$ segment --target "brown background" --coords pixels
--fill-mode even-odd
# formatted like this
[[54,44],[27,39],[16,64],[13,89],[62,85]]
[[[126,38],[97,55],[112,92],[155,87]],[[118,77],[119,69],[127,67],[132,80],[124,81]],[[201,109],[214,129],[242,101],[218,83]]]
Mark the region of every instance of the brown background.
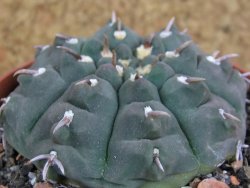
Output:
[[51,43],[56,33],[62,33],[77,36],[90,36],[102,26],[110,17],[111,11],[114,9],[125,24],[145,36],[164,27],[171,17],[175,16],[177,20],[177,25],[181,28],[187,27],[194,41],[198,43],[203,50],[210,53],[217,49],[221,50],[222,54],[235,52],[240,54],[240,57],[234,60],[247,70],[250,70],[249,56],[250,42],[250,0],[170,0],[166,1],[162,0],[105,0],[102,1],[88,0],[7,0],[0,0],[0,75],[14,67],[32,59],[34,52],[33,46],[39,44],[44,44]]

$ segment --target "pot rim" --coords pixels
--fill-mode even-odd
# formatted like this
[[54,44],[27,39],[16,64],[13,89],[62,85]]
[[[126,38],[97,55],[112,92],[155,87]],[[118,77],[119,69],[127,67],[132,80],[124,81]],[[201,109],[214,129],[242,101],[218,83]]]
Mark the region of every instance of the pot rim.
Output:
[[35,61],[29,61],[24,64],[16,67],[6,73],[2,76],[0,78],[0,99],[8,96],[10,92],[12,92],[18,84],[16,77],[13,77],[14,74],[17,70],[26,68],[30,67],[33,63]]

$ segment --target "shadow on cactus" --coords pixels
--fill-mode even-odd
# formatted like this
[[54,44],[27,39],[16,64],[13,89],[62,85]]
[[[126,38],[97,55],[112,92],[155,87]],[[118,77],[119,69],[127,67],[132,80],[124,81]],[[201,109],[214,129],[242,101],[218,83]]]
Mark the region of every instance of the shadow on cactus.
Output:
[[235,156],[235,152],[239,154],[239,143],[243,143],[245,136],[245,121],[246,117],[245,104],[247,85],[242,75],[228,63],[228,59],[238,55],[234,54],[218,57],[218,52],[208,55],[204,53],[194,44],[186,33],[177,31],[173,18],[165,29],[146,38],[141,37],[126,27],[113,15],[112,20],[92,37],[88,39],[57,35],[52,45],[38,47],[35,62],[30,69],[24,69],[17,71],[19,86],[5,99],[1,109],[1,123],[4,128],[6,139],[16,150],[43,169],[43,180],[51,179],[76,184],[82,187],[104,188],[121,187],[133,188],[138,187],[173,188],[183,186],[191,180],[194,176],[212,171],[225,160]]

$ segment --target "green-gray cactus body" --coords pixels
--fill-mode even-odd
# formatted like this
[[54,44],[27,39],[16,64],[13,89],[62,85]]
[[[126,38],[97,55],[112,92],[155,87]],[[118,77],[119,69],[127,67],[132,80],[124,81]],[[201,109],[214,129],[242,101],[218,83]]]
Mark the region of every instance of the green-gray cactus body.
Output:
[[[102,188],[131,188],[140,187],[173,188],[183,186],[195,176],[212,171],[217,165],[234,156],[237,142],[245,138],[245,111],[246,85],[239,72],[228,63],[226,58],[218,58],[206,55],[196,46],[190,42],[189,36],[178,31],[174,25],[168,31],[164,30],[146,39],[139,36],[116,21],[109,23],[91,38],[86,39],[57,36],[53,45],[47,46],[38,50],[35,61],[30,70],[21,70],[17,74],[26,73],[18,76],[19,86],[10,95],[10,100],[4,104],[1,120],[7,140],[16,150],[29,159],[44,154],[51,160],[48,177],[54,179],[67,181],[85,187]],[[58,161],[54,163],[50,157],[55,156],[55,152]],[[43,167],[46,161],[41,161],[38,166]],[[63,168],[55,166],[62,164]],[[47,155],[52,151],[51,156]]]

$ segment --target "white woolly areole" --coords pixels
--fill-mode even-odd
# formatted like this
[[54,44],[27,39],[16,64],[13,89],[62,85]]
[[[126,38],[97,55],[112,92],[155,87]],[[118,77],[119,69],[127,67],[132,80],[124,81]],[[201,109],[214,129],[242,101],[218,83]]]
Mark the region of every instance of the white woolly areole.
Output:
[[151,64],[147,64],[149,65],[146,65],[142,67],[140,66],[136,69],[138,73],[144,75],[150,73],[152,69],[152,65]]
[[44,68],[39,68],[35,74],[32,76],[36,76],[35,77],[45,73],[46,71],[46,69]]
[[11,98],[10,96],[7,97],[2,99],[4,102],[4,104],[7,104]]
[[159,149],[158,148],[154,148],[153,151],[153,155],[159,156]]
[[81,54],[81,59],[77,61],[82,62],[90,63],[94,62],[92,58],[90,56],[82,55]]
[[123,40],[126,36],[126,32],[123,30],[119,31],[114,31],[114,37],[118,40]]
[[[130,81],[134,82],[137,74],[135,73],[133,74],[132,72],[130,76]],[[142,78],[142,75],[139,75],[139,78]]]
[[148,117],[148,113],[152,112],[153,111],[151,107],[150,106],[146,106],[144,109],[145,117]]
[[115,66],[119,76],[121,77],[122,76],[124,71],[122,66],[118,65]]
[[219,110],[219,114],[221,115],[223,119],[226,119],[225,114],[224,116],[225,110],[221,108]]
[[68,123],[65,124],[68,126],[69,126],[73,119],[74,115],[73,111],[71,110],[67,110],[69,111],[65,111],[63,119],[67,118],[69,120]]
[[90,85],[92,87],[96,86],[98,84],[98,80],[96,79],[89,79]]
[[42,51],[43,51],[50,47],[50,45],[46,45],[42,47],[41,50]]
[[178,76],[177,79],[177,81],[182,83],[186,85],[190,85],[189,84],[186,80],[187,80],[187,77],[185,76]]
[[66,43],[71,44],[77,44],[78,43],[78,39],[76,38],[71,38],[67,40],[66,39]]
[[130,77],[130,81],[133,81],[131,82],[135,81],[136,74],[131,74]]
[[174,51],[166,51],[165,54],[166,57],[169,58],[174,58],[179,57],[179,53],[177,53]]
[[[4,108],[7,104],[9,101],[11,97],[9,96],[5,98],[2,98],[1,101],[3,101],[2,105],[0,105],[0,115],[1,113],[2,112]],[[5,146],[5,144],[3,145]],[[5,148],[6,147],[4,147],[4,148]]]
[[56,157],[57,157],[57,152],[55,151],[51,151],[50,154],[51,156]]
[[138,59],[143,59],[151,54],[152,50],[152,47],[147,47],[146,49],[144,45],[140,45],[140,46],[136,48],[136,54]]
[[113,56],[112,52],[109,50],[105,50],[107,51],[103,50],[101,53],[101,56],[107,58],[112,58]]
[[128,67],[131,61],[130,59],[120,59],[117,61],[125,67]]
[[220,61],[216,60],[213,56],[207,56],[206,59],[210,62],[216,65],[220,65],[221,64]]
[[170,31],[162,31],[159,36],[162,38],[166,38],[172,35],[172,32]]

